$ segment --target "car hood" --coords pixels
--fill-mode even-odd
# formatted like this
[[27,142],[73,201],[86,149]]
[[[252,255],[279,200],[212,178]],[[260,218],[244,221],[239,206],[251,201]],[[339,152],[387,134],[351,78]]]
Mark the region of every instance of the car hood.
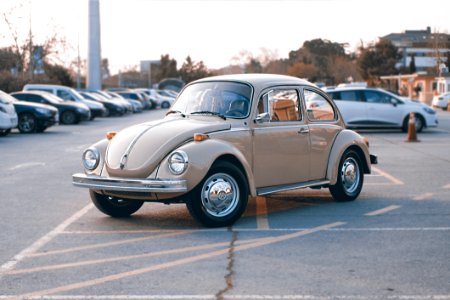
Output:
[[166,117],[165,119],[133,126],[121,131],[111,140],[106,153],[106,165],[107,171],[110,176],[123,177],[146,178],[150,175],[160,162],[166,156],[177,147],[186,141],[192,138],[195,133],[208,133],[230,129],[231,125],[223,121],[211,122],[211,117],[207,120],[195,119]]

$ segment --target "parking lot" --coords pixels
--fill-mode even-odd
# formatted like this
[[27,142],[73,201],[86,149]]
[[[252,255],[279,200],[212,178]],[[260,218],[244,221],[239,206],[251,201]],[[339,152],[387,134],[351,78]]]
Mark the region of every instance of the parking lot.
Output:
[[127,219],[113,219],[102,214],[91,204],[87,191],[72,186],[71,174],[82,171],[80,156],[85,148],[103,137],[107,131],[119,130],[132,124],[164,117],[165,110],[151,110],[135,115],[118,118],[102,118],[75,126],[54,126],[43,134],[21,135],[15,131],[0,140],[2,154],[0,196],[1,205],[0,216],[0,299],[450,299],[450,112],[438,111],[439,126],[418,134],[419,143],[405,143],[406,135],[398,130],[360,131],[369,138],[371,152],[378,154],[379,163],[365,179],[363,191],[355,202],[335,203],[327,190],[301,190],[250,199],[246,214],[231,228],[205,229],[193,221],[184,205],[145,204],[138,213]]

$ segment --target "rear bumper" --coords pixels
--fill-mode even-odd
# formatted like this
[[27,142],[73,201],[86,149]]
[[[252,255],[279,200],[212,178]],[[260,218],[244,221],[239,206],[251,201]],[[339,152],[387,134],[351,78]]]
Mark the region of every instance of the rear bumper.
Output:
[[111,177],[105,177],[94,175],[87,175],[82,173],[73,174],[73,180],[72,182],[74,186],[97,190],[131,192],[147,192],[170,193],[174,193],[187,192],[187,187],[186,180],[167,180],[145,179],[135,179]]

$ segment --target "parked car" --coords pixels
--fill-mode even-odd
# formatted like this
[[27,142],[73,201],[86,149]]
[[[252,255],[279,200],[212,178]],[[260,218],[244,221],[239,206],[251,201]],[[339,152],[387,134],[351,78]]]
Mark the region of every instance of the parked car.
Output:
[[134,113],[138,113],[142,112],[144,108],[144,104],[146,104],[146,103],[143,98],[139,99],[132,99],[132,97],[125,96],[119,93],[122,93],[120,92],[107,92],[112,96],[117,98],[121,98],[123,99],[132,105],[133,114]]
[[371,172],[371,163],[376,163],[376,156],[369,154],[368,142],[356,132],[345,129],[342,117],[334,103],[323,91],[306,81],[287,76],[262,74],[241,74],[206,78],[191,83],[185,87],[164,119],[132,126],[117,133],[109,133],[108,138],[94,144],[84,151],[82,157],[85,173],[73,174],[73,185],[90,189],[91,200],[100,211],[114,217],[126,217],[137,211],[145,201],[157,201],[167,203],[185,203],[191,215],[198,221],[207,226],[229,226],[239,219],[246,208],[248,197],[301,188],[328,188],[336,201],[351,201],[357,198],[363,186],[364,175]]
[[95,92],[91,92],[79,91],[80,95],[82,95],[85,99],[99,102],[103,104],[105,108],[105,112],[103,116],[105,117],[114,116],[120,116],[124,115],[127,109],[126,106],[109,99],[105,98],[100,94],[94,93]]
[[417,132],[421,132],[423,128],[430,127],[436,127],[438,124],[436,113],[432,108],[425,104],[400,97],[388,91],[379,88],[355,87],[349,87],[326,89],[325,90],[335,102],[339,109],[348,128],[401,128],[405,133],[408,129],[408,124],[409,116],[411,112],[415,113],[416,127]]
[[167,93],[163,91],[165,90],[154,89],[150,89],[151,96],[156,102],[156,106],[165,109],[169,108],[174,102],[176,98],[176,97],[171,96],[170,93]]
[[85,121],[91,119],[91,111],[86,106],[79,103],[73,102],[64,101],[58,97],[46,92],[39,91],[35,91],[17,92],[11,93],[12,96],[20,100],[24,101],[44,104],[53,106],[58,110],[59,114],[59,122],[62,124],[76,124],[81,121]]
[[103,105],[95,101],[88,100],[83,98],[75,89],[69,87],[58,85],[36,84],[26,84],[23,89],[25,91],[42,91],[50,93],[60,98],[65,101],[70,101],[78,103],[86,106],[91,110],[90,116],[91,121],[97,117],[101,116],[105,113],[105,109]]
[[133,91],[117,91],[115,92],[109,92],[110,95],[119,96],[127,100],[139,101],[145,109],[150,109],[151,107],[151,103],[150,103],[148,98],[142,95],[141,93]]
[[435,96],[434,96],[432,100],[432,106],[435,107],[440,108],[447,111],[450,100],[450,92],[439,95]]
[[125,107],[126,111],[126,113],[132,114],[133,112],[133,108],[132,104],[122,97],[114,92],[104,91],[100,91],[103,93],[104,93],[108,100],[115,101],[113,102],[119,103]]
[[18,123],[18,116],[13,105],[13,99],[9,95],[4,92],[0,90],[0,136],[5,136],[10,133],[11,129],[16,127]]

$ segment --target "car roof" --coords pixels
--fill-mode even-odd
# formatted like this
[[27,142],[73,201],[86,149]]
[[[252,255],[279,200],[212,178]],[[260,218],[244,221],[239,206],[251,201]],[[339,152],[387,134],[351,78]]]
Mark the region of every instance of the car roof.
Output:
[[283,75],[271,74],[234,74],[232,75],[224,75],[208,77],[194,81],[196,82],[219,81],[233,81],[242,82],[250,84],[256,88],[256,89],[260,89],[264,88],[268,85],[306,85],[316,87],[313,84],[305,80],[296,77]]

